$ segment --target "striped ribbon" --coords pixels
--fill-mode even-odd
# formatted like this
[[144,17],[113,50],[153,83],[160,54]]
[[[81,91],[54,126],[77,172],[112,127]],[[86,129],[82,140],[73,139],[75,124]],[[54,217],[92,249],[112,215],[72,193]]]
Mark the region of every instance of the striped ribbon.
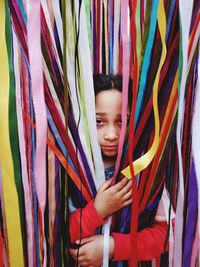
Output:
[[189,31],[193,1],[187,4],[189,5],[184,5],[182,1],[179,1],[180,11],[181,35],[181,50],[182,54],[180,54],[180,60],[182,64],[182,68],[179,75],[181,81],[179,85],[179,92],[180,90],[179,101],[178,121],[177,128],[177,142],[179,161],[179,189],[178,194],[176,219],[175,228],[175,238],[174,255],[177,255],[177,257],[174,257],[174,266],[181,266],[182,262],[182,245],[183,223],[183,208],[184,192],[183,169],[182,165],[181,144],[181,130],[183,123],[184,105],[183,107],[184,101],[185,88],[186,80],[187,62]]
[[6,41],[5,36],[5,17],[6,15],[4,1],[0,1],[0,16],[1,20],[0,27],[0,49],[1,53],[0,72],[0,129],[1,127],[0,136],[0,157],[2,172],[2,179],[4,198],[5,211],[6,219],[8,240],[9,256],[9,261],[11,266],[18,266],[16,265],[24,266],[22,239],[21,227],[20,220],[19,205],[15,182],[13,161],[11,151],[11,146],[9,138],[8,117],[9,119],[8,109],[9,111],[9,88],[10,84],[9,73],[9,69],[7,51]]
[[[162,52],[160,62],[153,87],[153,107],[154,111],[155,127],[155,134],[153,143],[149,151],[145,154],[135,161],[133,162],[133,166],[135,175],[137,174],[146,167],[148,166],[148,165],[152,160],[157,150],[159,142],[159,132],[160,126],[159,122],[158,105],[158,86],[161,68],[162,68],[164,61],[166,57],[165,35],[166,31],[166,18],[165,14],[164,5],[161,0],[158,6],[158,24],[161,36],[162,44]],[[130,167],[127,167],[126,169],[122,171],[123,175],[130,179],[131,178]]]
[[39,207],[39,219],[41,235],[41,262],[44,267],[47,263],[46,246],[45,236],[44,229],[44,213],[46,201],[46,151],[47,129],[46,110],[45,106],[43,85],[42,62],[40,28],[40,1],[28,1],[28,40],[30,63],[32,91],[34,109],[36,125],[37,125],[36,132],[36,152],[34,166],[34,174]]

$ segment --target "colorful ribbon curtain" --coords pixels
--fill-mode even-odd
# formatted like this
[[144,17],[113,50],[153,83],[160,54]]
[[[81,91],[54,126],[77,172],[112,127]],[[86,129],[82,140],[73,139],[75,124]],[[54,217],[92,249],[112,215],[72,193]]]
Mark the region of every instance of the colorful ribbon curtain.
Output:
[[[174,252],[147,263],[138,263],[136,253],[131,257],[130,266],[198,266],[200,259],[200,196],[199,122],[200,88],[199,83],[200,1],[194,0],[189,2],[170,0],[137,1],[103,0],[96,1],[90,0],[81,1],[29,0],[0,0],[0,160],[1,237],[2,250],[4,266],[70,266],[65,249],[69,245],[67,200],[69,187],[77,205],[81,207],[94,198],[99,188],[104,181],[104,170],[95,125],[95,106],[92,73],[123,74],[123,84],[122,131],[113,182],[117,181],[124,175],[133,179],[133,197],[132,218],[124,209],[120,214],[117,230],[124,233],[126,227],[131,228],[132,248],[136,252],[137,243],[135,239],[137,229],[144,228],[146,216],[151,213],[164,183],[169,191],[170,207],[167,216],[170,222],[170,209],[175,209]],[[125,116],[128,99],[128,78],[132,77],[132,107],[127,139],[125,133],[127,129]],[[127,266],[126,263],[118,262],[110,266]]]

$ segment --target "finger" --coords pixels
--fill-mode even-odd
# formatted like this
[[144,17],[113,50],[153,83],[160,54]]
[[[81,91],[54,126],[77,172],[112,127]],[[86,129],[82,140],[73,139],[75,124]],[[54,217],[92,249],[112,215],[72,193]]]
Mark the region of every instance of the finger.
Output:
[[78,258],[83,255],[84,255],[84,253],[81,248],[81,247],[78,249],[69,249],[70,252],[72,256],[76,258],[76,260],[78,255]]
[[128,180],[125,176],[122,180],[112,187],[115,191],[116,188],[116,191],[120,191],[128,182]]
[[132,202],[132,198],[128,200],[123,203],[123,207],[125,207],[131,204]]
[[81,261],[83,262],[79,262],[78,261],[79,265],[87,267],[89,266],[89,262],[87,261]]
[[[91,267],[97,267],[97,265],[91,265],[91,261],[87,259],[82,259],[84,260],[80,260],[78,263],[82,266]],[[98,266],[99,266],[99,265],[98,264]]]
[[132,199],[132,191],[128,191],[123,197],[123,201],[128,201],[126,200]]
[[128,181],[128,183],[121,189],[119,193],[121,194],[119,195],[123,195],[122,196],[128,193],[128,192],[132,192],[132,181]]
[[74,257],[76,257],[77,253],[77,249],[69,249],[70,254]]
[[88,266],[90,263],[84,254],[82,257],[81,255],[78,259],[78,263],[82,266]]
[[99,191],[103,191],[102,192],[109,188],[111,184],[111,179],[106,181],[105,181],[103,185],[101,187]]
[[93,241],[93,237],[92,236],[90,237],[84,238],[80,240],[76,240],[75,242],[77,245],[81,245],[81,246],[92,241]]

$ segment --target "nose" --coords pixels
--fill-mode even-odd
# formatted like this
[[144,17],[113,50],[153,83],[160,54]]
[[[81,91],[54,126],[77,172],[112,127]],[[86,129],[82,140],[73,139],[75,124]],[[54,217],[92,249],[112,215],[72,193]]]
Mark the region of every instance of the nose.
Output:
[[107,129],[107,130],[104,135],[104,139],[107,140],[111,140],[109,141],[116,140],[119,138],[119,131],[115,128],[117,127],[112,126],[109,126]]

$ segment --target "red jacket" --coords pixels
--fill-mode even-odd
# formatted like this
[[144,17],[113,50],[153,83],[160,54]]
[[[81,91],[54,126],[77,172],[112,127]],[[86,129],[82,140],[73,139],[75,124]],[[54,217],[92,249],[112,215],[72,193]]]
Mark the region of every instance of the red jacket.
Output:
[[[157,221],[155,220],[152,226],[144,229],[138,233],[137,237],[138,251],[138,260],[141,261],[151,260],[159,256],[164,252],[164,245],[168,226],[166,220],[162,221]],[[82,238],[84,238],[95,234],[96,229],[104,224],[105,222],[99,215],[96,210],[94,206],[93,201],[90,201],[82,211],[81,222],[82,226],[82,230],[81,234]],[[115,245],[114,252],[114,259],[112,259],[116,261],[123,260],[129,260],[131,254],[130,247],[131,249],[130,234],[112,233],[114,240]],[[75,241],[80,239],[80,208],[70,215],[70,232],[71,242],[74,243]]]

